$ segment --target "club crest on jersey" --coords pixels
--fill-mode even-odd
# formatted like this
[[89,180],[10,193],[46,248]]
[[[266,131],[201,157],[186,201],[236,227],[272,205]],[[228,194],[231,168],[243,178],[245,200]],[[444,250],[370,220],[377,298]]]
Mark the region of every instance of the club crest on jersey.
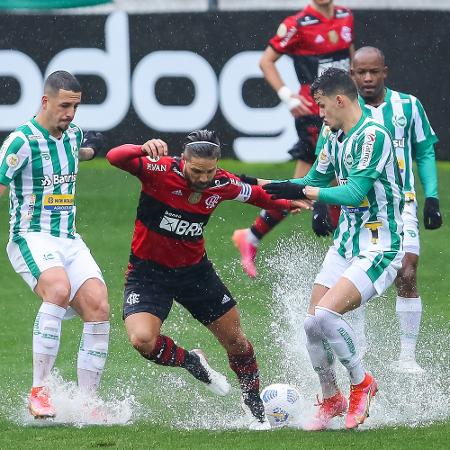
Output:
[[193,192],[189,195],[188,200],[188,202],[191,204],[197,204],[200,202],[202,195],[202,193],[198,192]]
[[392,119],[392,124],[396,127],[404,128],[406,126],[407,122],[406,117],[402,115],[394,115]]
[[347,169],[350,169],[352,167],[354,159],[352,154],[350,150],[349,152],[344,155],[344,165],[345,165]]
[[215,194],[205,199],[205,204],[208,210],[209,209],[215,208],[220,200],[221,197],[219,195]]

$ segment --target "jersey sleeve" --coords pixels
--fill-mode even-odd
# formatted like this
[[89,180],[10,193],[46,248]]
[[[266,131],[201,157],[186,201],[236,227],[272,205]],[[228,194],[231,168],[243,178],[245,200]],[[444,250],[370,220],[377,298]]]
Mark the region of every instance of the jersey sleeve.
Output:
[[28,141],[24,138],[15,132],[10,134],[4,142],[0,150],[0,183],[4,185],[9,185],[14,177],[23,170],[29,159],[29,148]]
[[412,96],[412,112],[413,120],[411,137],[412,139],[412,145],[413,149],[417,155],[422,149],[426,149],[437,142],[439,141],[434,131],[431,126],[425,111],[420,101],[416,98]]
[[119,146],[112,149],[107,153],[106,157],[110,164],[130,173],[135,176],[139,176],[142,171],[143,164],[142,159],[143,159],[143,155],[141,150],[141,146],[137,145],[129,144],[126,144]]
[[275,36],[270,39],[269,44],[276,52],[284,54],[288,54],[293,53],[293,50],[301,44],[301,36],[295,16],[289,16],[280,24],[278,28]]

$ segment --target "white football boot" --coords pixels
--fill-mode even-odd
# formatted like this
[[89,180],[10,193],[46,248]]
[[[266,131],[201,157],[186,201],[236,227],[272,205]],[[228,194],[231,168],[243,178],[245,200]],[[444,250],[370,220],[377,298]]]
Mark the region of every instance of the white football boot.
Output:
[[204,368],[208,375],[209,383],[205,383],[206,387],[211,391],[217,395],[221,396],[225,396],[230,392],[231,386],[225,376],[211,368],[208,363],[205,355],[202,350],[198,349],[194,349],[189,353],[194,353],[199,357],[201,366]]

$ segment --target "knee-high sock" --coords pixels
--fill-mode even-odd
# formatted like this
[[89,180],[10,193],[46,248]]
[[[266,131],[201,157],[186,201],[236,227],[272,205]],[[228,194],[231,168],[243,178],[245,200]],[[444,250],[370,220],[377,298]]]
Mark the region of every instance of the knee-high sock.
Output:
[[334,365],[335,356],[331,347],[323,333],[321,328],[314,315],[307,314],[304,323],[304,327],[306,335],[306,345],[313,367],[319,378],[319,380],[322,390],[323,398],[329,398],[335,395],[339,390],[337,383]]
[[81,391],[85,393],[92,393],[97,391],[106,361],[108,352],[110,324],[107,320],[102,322],[85,322],[79,348],[77,367],[78,384]]
[[258,366],[252,345],[248,341],[248,347],[246,352],[242,354],[232,354],[228,353],[229,363],[230,367],[236,374],[241,387],[241,389],[244,394],[251,391],[259,392],[260,386],[259,371]]
[[366,306],[362,305],[354,310],[348,313],[347,321],[349,322],[356,336],[361,358],[363,358],[366,352],[367,348],[367,341],[365,333],[365,307]]
[[283,221],[288,214],[288,211],[270,210],[262,210],[259,216],[255,220],[255,221],[250,229],[251,235],[254,235],[250,242],[254,245],[257,245],[261,239],[282,221]]
[[33,332],[33,387],[38,387],[44,385],[53,367],[59,348],[61,332],[61,321],[65,314],[66,309],[52,303],[47,302],[43,302],[38,312],[34,323]]
[[422,302],[420,297],[416,298],[406,298],[398,296],[396,303],[396,311],[400,325],[400,360],[406,360],[415,359],[415,355],[416,345],[420,327],[422,312]]
[[200,362],[198,355],[189,352],[183,348],[176,345],[174,341],[168,336],[160,335],[156,338],[156,342],[152,352],[148,354],[141,353],[145,358],[150,360],[159,365],[185,368],[187,370],[197,379],[205,383],[209,383],[210,381],[208,374]]
[[316,319],[320,325],[321,329],[338,358],[341,363],[345,366],[349,374],[351,382],[353,385],[359,384],[364,380],[365,372],[360,355],[357,348],[356,339],[355,335],[351,327],[344,319],[341,314],[322,307],[315,307],[315,313]]

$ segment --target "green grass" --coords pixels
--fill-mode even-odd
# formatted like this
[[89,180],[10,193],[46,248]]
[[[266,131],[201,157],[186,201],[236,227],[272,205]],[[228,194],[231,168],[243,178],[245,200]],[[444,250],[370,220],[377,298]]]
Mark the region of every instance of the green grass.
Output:
[[[31,378],[31,329],[39,301],[13,271],[5,252],[1,252],[0,316],[3,320],[0,332],[0,385],[4,398],[0,403],[0,448],[120,448],[191,449],[228,448],[238,449],[339,448],[384,448],[395,449],[448,448],[450,440],[450,421],[417,428],[402,427],[377,429],[358,432],[335,431],[315,434],[286,429],[268,433],[253,433],[242,431],[179,430],[170,427],[188,415],[191,424],[209,415],[208,407],[213,401],[191,379],[175,369],[155,367],[147,363],[128,345],[121,318],[123,275],[127,262],[139,188],[134,178],[110,167],[102,160],[82,164],[78,184],[78,231],[91,249],[104,274],[108,286],[112,311],[112,332],[109,358],[102,385],[102,395],[108,397],[111,390],[132,380],[133,391],[143,413],[134,424],[125,426],[98,427],[50,426],[21,425],[13,411],[24,408],[22,399],[28,391]],[[261,260],[263,278],[251,282],[242,273],[230,237],[234,229],[248,226],[253,221],[258,209],[234,202],[221,204],[206,229],[207,250],[218,271],[239,303],[243,326],[258,352],[263,384],[268,384],[277,370],[278,350],[269,336],[272,287],[276,278]],[[424,325],[448,328],[450,320],[450,282],[447,276],[450,271],[450,260],[447,256],[448,225],[450,218],[450,196],[446,188],[450,182],[450,163],[440,163],[439,168],[441,191],[441,205],[445,226],[436,232],[423,231],[421,237],[422,250],[419,277],[421,294],[425,300]],[[186,348],[201,347],[207,352],[213,365],[230,374],[223,351],[208,332],[180,308],[175,307],[163,330]],[[317,241],[310,230],[310,217],[307,213],[285,220],[265,241],[262,249],[264,255],[270,255],[280,238],[295,233],[322,255],[330,241]],[[64,323],[62,344],[56,365],[64,379],[75,380],[75,359],[81,327],[80,320]],[[289,177],[293,171],[292,163],[272,165],[255,164],[247,165],[234,161],[223,161],[222,166],[238,173],[244,172],[265,177]],[[232,417],[238,414],[238,392],[234,381],[235,388],[232,397],[218,401],[219,407]],[[3,197],[0,201],[0,241],[4,248],[7,241],[7,199]],[[184,397],[179,389],[173,393],[162,382],[167,379],[172,387],[179,380],[189,387]],[[312,369],[307,365],[298,368],[299,373],[311,376]]]

